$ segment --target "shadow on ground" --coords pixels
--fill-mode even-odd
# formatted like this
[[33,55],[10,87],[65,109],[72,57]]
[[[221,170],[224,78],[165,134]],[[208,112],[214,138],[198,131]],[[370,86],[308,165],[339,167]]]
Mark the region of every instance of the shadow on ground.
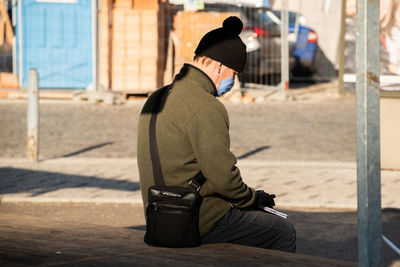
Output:
[[136,191],[140,190],[140,183],[125,180],[111,179],[93,176],[87,176],[67,174],[55,172],[41,171],[6,167],[4,168],[0,168],[0,194],[29,193],[32,197],[37,196],[62,189],[87,187],[88,188],[96,188],[116,190],[127,191]]
[[237,159],[243,159],[251,156],[258,153],[259,152],[263,151],[264,150],[272,148],[269,146],[263,146],[258,148],[257,148],[237,157]]
[[95,149],[101,148],[105,146],[114,144],[116,142],[106,142],[104,143],[99,144],[92,146],[90,146],[80,150],[70,153],[64,155],[61,157],[69,157],[76,156],[76,155],[84,153]]
[[[357,237],[358,233],[357,224],[357,212],[311,212],[289,211],[291,220],[295,223],[298,235],[298,252],[305,254],[333,258],[356,262],[358,259],[358,242]],[[400,245],[400,239],[400,209],[383,209],[382,214],[382,230],[384,235],[395,244]],[[400,256],[385,244],[383,244],[383,266],[390,266],[395,260],[400,264]]]

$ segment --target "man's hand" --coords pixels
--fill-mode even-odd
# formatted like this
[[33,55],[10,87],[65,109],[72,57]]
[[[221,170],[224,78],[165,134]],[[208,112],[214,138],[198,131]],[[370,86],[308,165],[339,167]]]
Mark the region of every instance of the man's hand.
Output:
[[265,206],[272,208],[274,206],[275,206],[274,198],[277,197],[273,194],[269,194],[265,192],[262,190],[257,190],[256,193],[257,196],[254,205],[255,208],[259,208]]

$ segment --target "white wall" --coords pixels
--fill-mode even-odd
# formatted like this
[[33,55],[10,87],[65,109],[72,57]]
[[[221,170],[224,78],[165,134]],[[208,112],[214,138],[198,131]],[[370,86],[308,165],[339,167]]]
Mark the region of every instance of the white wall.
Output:
[[387,169],[400,170],[400,159],[399,155],[400,147],[400,117],[397,115],[400,114],[400,98],[389,98],[381,97],[380,105],[381,129],[381,169]]

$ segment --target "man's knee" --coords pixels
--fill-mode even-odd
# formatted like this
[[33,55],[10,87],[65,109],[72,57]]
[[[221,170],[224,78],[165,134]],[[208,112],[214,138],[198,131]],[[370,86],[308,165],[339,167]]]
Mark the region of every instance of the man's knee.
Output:
[[286,221],[285,219],[284,225],[285,223],[284,232],[282,233],[282,237],[280,242],[280,246],[279,250],[290,252],[295,252],[296,250],[296,231],[294,225],[290,221]]
[[286,219],[267,213],[259,211],[251,211],[247,213],[252,222],[258,222],[252,226],[258,225],[252,229],[257,233],[257,239],[259,240],[254,242],[261,242],[262,245],[256,245],[264,248],[291,252],[295,252],[296,248],[296,232],[293,223]]

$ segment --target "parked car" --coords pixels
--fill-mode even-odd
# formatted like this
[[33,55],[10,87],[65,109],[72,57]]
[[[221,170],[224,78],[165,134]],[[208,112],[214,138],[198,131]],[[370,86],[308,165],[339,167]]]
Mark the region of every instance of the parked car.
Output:
[[[228,12],[238,12],[244,24],[244,29],[240,36],[247,47],[248,57],[247,64],[244,73],[240,76],[241,82],[272,83],[279,82],[280,77],[281,67],[281,33],[280,29],[281,19],[281,14],[280,10],[273,10],[269,8],[246,7],[242,7],[227,5],[205,4],[205,11]],[[317,48],[318,37],[315,31],[309,27],[305,25],[305,19],[297,13],[293,12],[289,12],[289,27],[288,31],[289,47],[289,69],[292,76],[297,74],[306,75],[311,75],[314,68],[314,59]]]

